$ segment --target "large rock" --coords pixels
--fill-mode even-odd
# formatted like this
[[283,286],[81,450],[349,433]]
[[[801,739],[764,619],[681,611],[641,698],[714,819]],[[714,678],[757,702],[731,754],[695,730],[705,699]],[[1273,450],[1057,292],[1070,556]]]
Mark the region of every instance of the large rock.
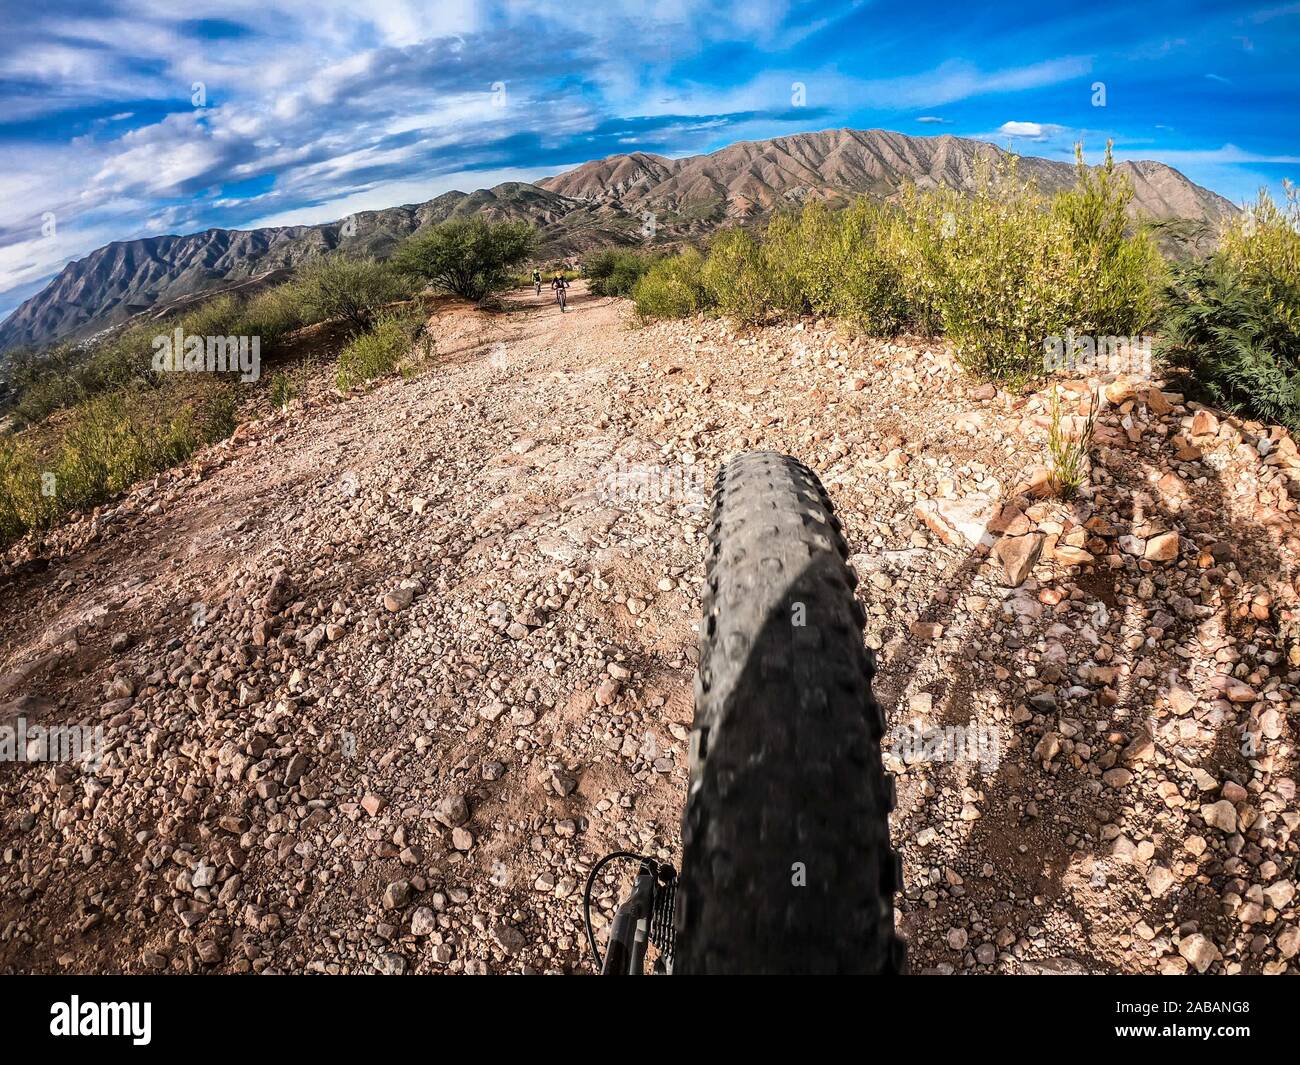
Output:
[[997,503],[991,496],[974,494],[956,500],[942,499],[923,500],[915,506],[916,516],[945,544],[955,547],[991,546],[995,540],[988,528],[999,508]]
[[1017,587],[1024,582],[1039,558],[1045,537],[1042,532],[1032,532],[1026,535],[1000,538],[994,547],[994,552],[1002,563],[1005,575],[1005,582],[1008,587]]
[[1178,556],[1180,539],[1178,532],[1165,532],[1152,537],[1145,543],[1144,558],[1150,561],[1163,562],[1175,560]]

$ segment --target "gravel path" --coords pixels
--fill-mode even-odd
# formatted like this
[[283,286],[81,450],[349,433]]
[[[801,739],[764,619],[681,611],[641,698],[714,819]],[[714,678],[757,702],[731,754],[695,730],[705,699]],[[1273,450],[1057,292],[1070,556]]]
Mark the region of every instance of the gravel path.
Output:
[[[720,462],[756,446],[797,454],[823,476],[853,545],[900,790],[894,828],[906,868],[900,920],[916,968],[944,971],[1284,972],[1299,969],[1295,772],[1299,457],[1289,437],[1210,415],[1141,383],[1109,382],[1091,483],[1072,505],[1038,498],[1047,422],[1044,396],[1015,397],[966,381],[935,342],[855,340],[812,320],[739,335],[715,320],[634,327],[624,302],[593,297],[576,285],[567,315],[527,292],[495,314],[445,307],[431,324],[438,354],[423,373],[341,398],[323,387],[96,513],[51,534],[40,557],[12,556],[0,574],[0,724],[103,726],[101,762],[0,765],[0,971],[583,972],[579,891],[593,859],[615,847],[678,855],[708,493]],[[613,883],[602,885],[601,914],[616,902]]]

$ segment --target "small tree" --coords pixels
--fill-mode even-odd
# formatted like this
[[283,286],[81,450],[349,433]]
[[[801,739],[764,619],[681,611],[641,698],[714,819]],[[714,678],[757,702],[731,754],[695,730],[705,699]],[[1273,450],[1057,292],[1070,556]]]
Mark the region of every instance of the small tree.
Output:
[[537,236],[535,228],[523,222],[491,223],[480,217],[436,224],[414,234],[398,249],[393,261],[397,269],[406,274],[427,281],[436,290],[453,293],[477,302],[512,285],[512,271],[536,248]]
[[291,283],[305,321],[314,322],[341,317],[359,332],[368,329],[374,317],[386,304],[410,296],[410,287],[392,267],[371,257],[351,258],[337,254],[308,259]]

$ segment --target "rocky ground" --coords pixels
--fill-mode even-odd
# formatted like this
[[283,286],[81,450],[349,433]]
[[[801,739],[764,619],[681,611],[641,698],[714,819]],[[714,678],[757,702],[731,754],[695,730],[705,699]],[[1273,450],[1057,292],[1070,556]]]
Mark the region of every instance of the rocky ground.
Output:
[[[0,723],[103,725],[101,762],[0,764],[0,971],[585,972],[578,896],[592,861],[614,847],[678,855],[708,489],[721,461],[751,447],[795,453],[821,474],[846,525],[893,738],[887,760],[900,785],[893,827],[906,869],[898,919],[916,969],[946,972],[1280,972],[1300,970],[1296,766],[1300,456],[1286,435],[1198,410],[1147,382],[1107,380],[1090,481],[1069,505],[1043,497],[1047,397],[1010,395],[965,379],[937,342],[856,340],[819,321],[739,333],[714,320],[633,327],[625,302],[592,298],[578,286],[568,314],[523,294],[499,314],[444,307],[431,326],[438,352],[424,372],[343,397],[321,385],[172,473],[10,555],[0,575]],[[613,881],[600,885],[600,915],[616,902]],[[1068,382],[1082,410],[1089,384]]]

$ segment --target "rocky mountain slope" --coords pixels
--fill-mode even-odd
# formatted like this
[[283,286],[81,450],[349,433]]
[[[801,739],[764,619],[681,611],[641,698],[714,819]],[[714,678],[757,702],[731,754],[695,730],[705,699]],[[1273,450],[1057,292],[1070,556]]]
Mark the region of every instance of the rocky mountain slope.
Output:
[[[711,154],[673,160],[638,152],[592,162],[537,184],[510,183],[472,193],[450,192],[422,204],[369,212],[333,224],[237,231],[215,229],[187,236],[164,236],[114,243],[68,265],[41,292],[24,303],[0,327],[0,350],[86,336],[137,314],[289,267],[316,251],[336,249],[385,255],[404,237],[428,223],[479,213],[493,219],[525,219],[541,228],[543,257],[570,255],[603,244],[640,240],[647,214],[654,217],[656,240],[671,241],[701,235],[727,221],[757,219],[779,206],[814,196],[837,202],[862,194],[889,198],[907,181],[971,189],[978,157],[997,151],[986,143],[948,136],[912,137],[885,131],[834,130],[732,145]],[[1180,221],[1179,244],[1204,246],[1219,221],[1235,210],[1230,203],[1159,162],[1123,163],[1135,186],[1134,214]],[[1021,170],[1050,192],[1074,182],[1073,166],[1025,156]]]
[[[710,154],[679,159],[636,153],[595,161],[538,183],[542,188],[579,200],[617,205],[625,209],[663,211],[670,220],[676,216],[711,221],[762,214],[790,201],[810,197],[841,201],[863,194],[889,199],[907,182],[972,191],[977,176],[977,160],[990,158],[1001,151],[986,143],[952,136],[913,137],[889,131],[838,129],[755,142],[740,142]],[[1157,162],[1130,162],[1119,165],[1135,184],[1134,214],[1152,218],[1184,218],[1214,224],[1236,212],[1230,201],[1194,184],[1173,168]],[[1027,156],[1021,158],[1020,173],[1050,193],[1074,185],[1074,165]]]
[[[496,315],[452,305],[431,323],[438,354],[420,375],[339,397],[323,374],[287,412],[268,411],[229,440],[50,535],[40,554],[12,553],[0,571],[0,724],[102,726],[104,761],[0,765],[0,972],[585,972],[579,894],[594,860],[612,848],[678,856],[711,481],[720,462],[745,449],[797,454],[826,482],[853,554],[899,798],[891,826],[905,867],[898,919],[916,969],[938,972],[1296,973],[1300,968],[1300,805],[1296,798],[1300,453],[1287,433],[1219,417],[1146,380],[1106,379],[1090,481],[1072,504],[1040,497],[1049,403],[971,383],[937,345],[847,338],[828,323],[806,321],[742,334],[707,319],[632,328],[624,301],[593,299],[577,284],[568,315],[526,293]],[[626,884],[598,882],[596,920],[606,922]],[[1089,382],[1067,384],[1081,407]]]
[[0,349],[82,337],[149,310],[162,311],[195,296],[270,275],[293,266],[312,254],[340,249],[352,253],[385,256],[404,238],[427,224],[480,214],[494,221],[523,219],[539,227],[546,250],[561,255],[621,239],[619,232],[603,218],[608,214],[527,183],[508,183],[472,193],[449,192],[423,204],[366,212],[330,224],[259,229],[248,231],[214,229],[186,236],[164,236],[112,243],[66,266],[46,288],[19,307],[0,327]]

